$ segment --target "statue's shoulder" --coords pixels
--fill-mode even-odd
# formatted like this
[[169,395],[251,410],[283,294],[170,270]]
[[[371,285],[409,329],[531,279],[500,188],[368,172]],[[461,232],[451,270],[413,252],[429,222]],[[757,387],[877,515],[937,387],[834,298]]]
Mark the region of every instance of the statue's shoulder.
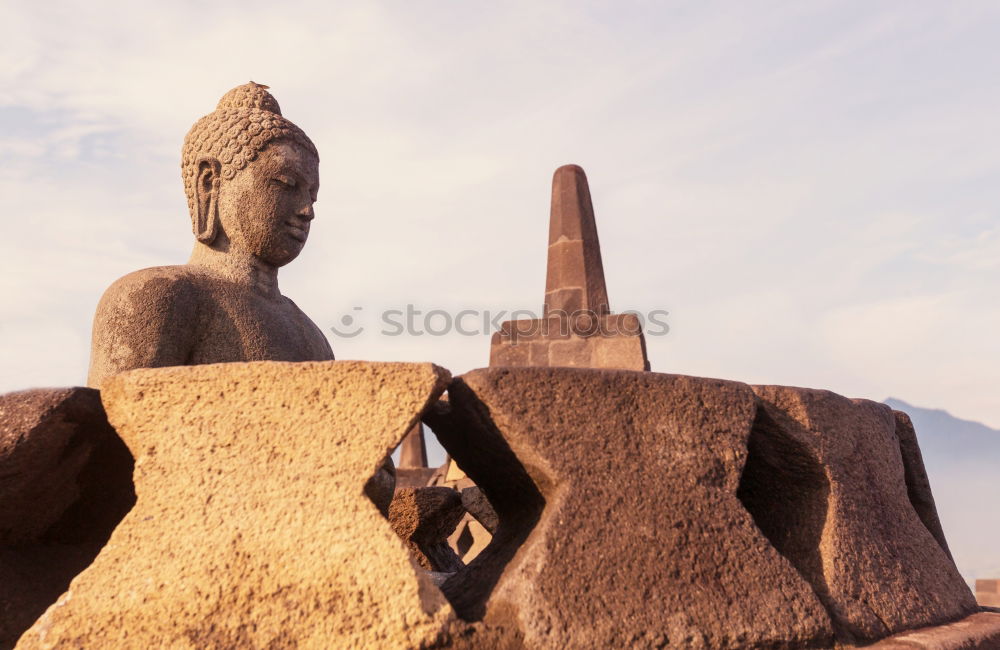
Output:
[[88,385],[98,387],[105,378],[126,370],[185,364],[196,342],[203,292],[197,271],[183,266],[164,266],[144,269],[130,273],[116,280],[104,293],[97,307],[92,333],[91,361]]
[[154,267],[138,270],[121,277],[109,286],[100,300],[99,310],[127,305],[130,309],[141,312],[164,307],[169,305],[176,309],[196,309],[199,297],[209,280],[204,274],[197,269],[188,265]]

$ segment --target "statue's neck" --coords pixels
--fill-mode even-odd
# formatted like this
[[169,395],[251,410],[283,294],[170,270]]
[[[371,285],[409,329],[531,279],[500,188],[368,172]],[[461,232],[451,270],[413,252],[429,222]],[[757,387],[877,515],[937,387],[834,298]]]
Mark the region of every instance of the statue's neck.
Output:
[[263,261],[255,256],[231,250],[222,251],[197,241],[188,263],[192,265],[204,267],[234,283],[243,285],[265,297],[276,298],[281,296],[279,289],[277,276],[278,268]]

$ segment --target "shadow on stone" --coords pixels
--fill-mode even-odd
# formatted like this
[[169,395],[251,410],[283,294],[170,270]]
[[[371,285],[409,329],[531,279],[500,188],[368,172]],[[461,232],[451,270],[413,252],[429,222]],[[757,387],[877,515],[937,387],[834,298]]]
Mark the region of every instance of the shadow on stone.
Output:
[[[545,504],[543,497],[492,421],[487,408],[459,377],[449,387],[450,402],[439,402],[425,414],[424,421],[433,428],[443,446],[481,490],[495,511],[499,521],[493,540],[469,565],[459,571],[442,585],[442,591],[460,617],[467,621],[478,621],[484,617],[488,600],[504,569],[527,538],[538,521]],[[460,415],[452,409],[461,409]]]
[[762,405],[758,410],[748,440],[748,455],[736,495],[752,517],[756,525],[779,553],[786,558],[812,587],[825,607],[830,608],[830,597],[823,573],[820,546],[827,513],[830,487],[822,467],[809,448],[790,433],[793,423],[778,424],[773,416]]
[[131,453],[108,422],[97,390],[83,388],[28,390],[0,397],[2,437],[0,464],[2,479],[2,538],[0,542],[0,649],[13,648],[21,634],[67,590],[72,579],[91,564],[116,527],[136,502],[132,476],[134,463]]
[[766,537],[810,585],[830,616],[838,643],[867,643],[909,629],[944,624],[975,612],[975,601],[949,556],[912,429],[886,406],[867,400],[852,400],[828,391],[780,386],[754,386],[759,401],[748,442],[748,459],[736,494]]

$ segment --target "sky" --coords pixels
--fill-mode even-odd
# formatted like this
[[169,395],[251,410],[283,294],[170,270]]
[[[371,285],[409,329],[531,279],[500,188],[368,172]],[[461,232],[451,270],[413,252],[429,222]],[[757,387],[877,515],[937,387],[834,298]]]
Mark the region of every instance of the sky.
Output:
[[[103,290],[119,276],[140,268],[185,262],[193,244],[179,170],[180,148],[187,129],[229,89],[250,80],[269,85],[287,117],[304,129],[319,148],[322,187],[308,246],[280,275],[281,288],[327,333],[338,359],[434,361],[456,374],[488,364],[489,333],[385,336],[380,325],[384,310],[540,310],[543,297],[551,173],[563,163],[581,164],[590,179],[612,310],[668,311],[669,333],[646,337],[652,370],[764,383],[809,386],[879,400],[891,396],[1000,428],[1000,182],[1000,76],[1000,5],[993,2],[385,2],[45,3],[16,0],[0,8],[0,259],[2,391],[85,383],[93,311]],[[365,329],[353,338],[332,333],[346,314]]]

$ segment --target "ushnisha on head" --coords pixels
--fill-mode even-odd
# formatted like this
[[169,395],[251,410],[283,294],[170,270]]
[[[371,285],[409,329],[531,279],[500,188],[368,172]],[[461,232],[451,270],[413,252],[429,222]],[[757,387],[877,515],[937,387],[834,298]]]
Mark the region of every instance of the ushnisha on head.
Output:
[[281,115],[280,106],[264,85],[251,82],[228,91],[220,100],[216,110],[197,121],[185,138],[182,153],[182,174],[195,236],[199,243],[221,254],[252,258],[275,267],[284,266],[299,254],[307,238],[318,188],[318,153],[314,145],[301,129]]

